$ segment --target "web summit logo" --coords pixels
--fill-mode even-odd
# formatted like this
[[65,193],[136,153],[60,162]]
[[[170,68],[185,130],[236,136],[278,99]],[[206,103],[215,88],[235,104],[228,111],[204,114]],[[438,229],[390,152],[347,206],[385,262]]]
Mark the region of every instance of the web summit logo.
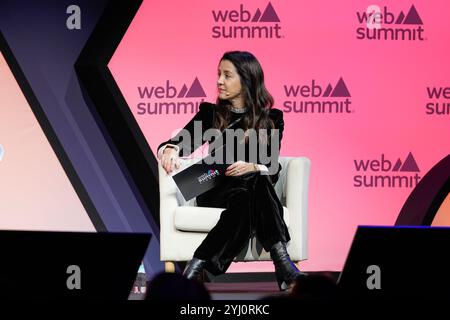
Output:
[[170,80],[166,80],[165,85],[157,86],[151,86],[137,87],[141,101],[137,105],[137,115],[147,115],[166,114],[195,113],[198,111],[200,103],[204,102],[206,95],[197,77],[195,79],[189,88],[184,83],[180,89],[178,89],[173,85],[171,84]]
[[357,39],[364,40],[417,40],[421,41],[425,40],[423,34],[424,31],[422,19],[413,4],[406,15],[402,11],[396,16],[385,5],[382,11],[379,6],[372,5],[367,8],[366,12],[356,12],[359,24],[364,24],[356,29]]
[[263,12],[258,8],[253,15],[242,3],[238,10],[212,10],[212,15],[214,22],[212,29],[212,38],[282,38],[281,31],[280,20],[272,4],[269,2]]
[[394,163],[387,159],[383,153],[379,159],[365,160],[354,160],[355,169],[359,173],[354,176],[354,187],[360,187],[375,188],[379,187],[400,188],[412,188],[416,186],[421,178],[418,173],[420,172],[418,165],[411,152],[410,152],[403,163],[400,158]]
[[211,170],[211,169],[206,172],[208,173],[204,173],[197,178],[199,183],[201,184],[210,180],[217,176],[221,175],[220,174],[218,170]]
[[341,77],[334,87],[329,83],[325,88],[315,83],[317,81],[313,79],[310,85],[306,84],[307,85],[284,85],[285,99],[283,103],[283,111],[287,113],[316,113],[320,114],[339,113],[353,113],[354,111],[351,107],[350,92],[342,77]]
[[426,115],[450,115],[450,102],[448,102],[450,98],[450,87],[427,87],[427,94],[429,100],[426,105]]

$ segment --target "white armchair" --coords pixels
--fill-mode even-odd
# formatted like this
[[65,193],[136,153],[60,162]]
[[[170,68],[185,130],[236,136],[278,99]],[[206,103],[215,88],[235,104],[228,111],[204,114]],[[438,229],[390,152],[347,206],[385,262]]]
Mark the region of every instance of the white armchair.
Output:
[[[160,210],[160,254],[161,260],[166,262],[165,266],[167,272],[174,272],[174,266],[173,261],[187,261],[191,259],[194,252],[209,232],[216,224],[220,217],[220,213],[225,209],[217,208],[197,207],[194,199],[186,202],[172,179],[159,164]],[[308,258],[307,238],[307,213],[310,160],[305,157],[280,157],[279,160],[282,167],[279,178],[275,186],[275,190],[283,205],[284,211],[284,218],[292,240],[286,245],[292,261],[297,262]],[[234,261],[251,261],[270,260],[270,255],[262,247],[257,240],[253,238],[249,241],[249,245],[236,257]],[[192,159],[183,163],[181,168],[198,159]]]

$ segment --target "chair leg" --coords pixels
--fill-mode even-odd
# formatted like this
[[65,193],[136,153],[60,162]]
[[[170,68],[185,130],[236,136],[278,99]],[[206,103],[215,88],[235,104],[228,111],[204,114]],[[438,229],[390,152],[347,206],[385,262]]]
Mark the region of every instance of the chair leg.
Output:
[[168,273],[174,273],[175,271],[175,266],[173,262],[167,261],[165,263],[165,272]]

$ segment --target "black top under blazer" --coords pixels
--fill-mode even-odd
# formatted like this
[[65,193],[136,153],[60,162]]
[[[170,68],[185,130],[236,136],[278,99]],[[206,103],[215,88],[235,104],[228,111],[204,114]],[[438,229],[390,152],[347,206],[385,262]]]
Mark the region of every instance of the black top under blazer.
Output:
[[[158,150],[166,144],[172,144],[180,146],[180,156],[188,156],[207,141],[202,140],[206,130],[213,128],[216,104],[204,102],[199,105],[199,111],[194,116],[186,125],[184,129],[189,131],[192,139],[189,141],[183,141],[182,135],[178,134],[174,137],[162,143],[158,146]],[[283,136],[284,126],[283,113],[281,110],[272,108],[269,113],[270,118],[274,124],[274,128],[279,130],[279,145],[281,148],[281,140]],[[202,133],[202,139],[194,139],[194,121],[201,121]],[[278,179],[279,171],[281,170],[281,166],[279,163],[276,173],[270,175],[273,185]],[[248,144],[245,145],[245,158],[241,159],[236,158],[235,156],[234,161],[241,160],[249,162],[249,151]],[[231,112],[230,124],[242,116],[243,114]],[[256,163],[268,166],[270,165],[267,163],[261,163],[259,155],[259,149],[263,143],[258,141],[258,154]],[[229,129],[234,129],[241,128],[241,123],[239,121]],[[267,155],[271,156],[271,146],[264,144],[267,149]],[[226,135],[222,133],[223,144],[226,144]],[[272,131],[268,128],[268,135]],[[279,155],[279,149],[277,153],[275,156]],[[277,157],[275,163],[279,161]]]

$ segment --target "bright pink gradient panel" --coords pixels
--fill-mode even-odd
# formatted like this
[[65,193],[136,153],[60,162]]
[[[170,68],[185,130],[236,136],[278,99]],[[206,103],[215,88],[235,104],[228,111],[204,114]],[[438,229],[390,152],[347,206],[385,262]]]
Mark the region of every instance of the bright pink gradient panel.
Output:
[[[378,39],[367,39],[368,25],[358,19],[373,2],[355,1],[270,1],[279,22],[270,11],[265,19],[256,17],[258,8],[263,15],[269,1],[233,1],[144,1],[109,65],[114,76],[153,151],[177,129],[182,127],[193,115],[190,109],[184,112],[185,104],[197,105],[202,100],[214,102],[216,98],[216,78],[218,61],[224,52],[230,50],[245,50],[254,53],[263,66],[269,91],[275,96],[275,107],[284,111],[286,126],[281,152],[282,156],[307,156],[312,162],[309,193],[309,259],[299,265],[305,270],[341,270],[357,225],[393,225],[402,206],[414,186],[427,171],[450,151],[450,118],[448,107],[450,91],[445,95],[445,87],[450,86],[450,61],[448,57],[450,46],[450,3],[446,1],[399,1],[377,2],[382,16],[377,18],[381,28]],[[272,270],[271,262],[232,265],[231,271]],[[267,33],[241,37],[239,27],[264,26]],[[222,38],[222,27],[238,31],[237,38]],[[168,103],[181,103],[181,111],[174,114],[165,110]],[[326,105],[325,109],[299,109],[308,102]],[[340,87],[329,94],[325,94],[328,84],[335,90],[341,77],[347,92]],[[225,23],[220,20],[227,11],[235,10]],[[303,94],[288,95],[289,88],[303,90]],[[435,88],[440,93],[432,97],[427,93]],[[331,102],[346,106],[328,109]],[[153,91],[151,96],[143,94],[144,87]],[[247,12],[258,21],[249,22]],[[359,186],[359,179],[365,179],[366,186]],[[141,108],[149,105],[155,114]],[[198,82],[205,93],[205,98],[198,88]],[[436,103],[441,114],[435,112]],[[364,33],[364,39],[356,38]],[[183,89],[192,90],[190,95]]]
[[0,54],[0,213],[0,229],[63,231],[96,231],[78,196],[32,111],[2,54]]

